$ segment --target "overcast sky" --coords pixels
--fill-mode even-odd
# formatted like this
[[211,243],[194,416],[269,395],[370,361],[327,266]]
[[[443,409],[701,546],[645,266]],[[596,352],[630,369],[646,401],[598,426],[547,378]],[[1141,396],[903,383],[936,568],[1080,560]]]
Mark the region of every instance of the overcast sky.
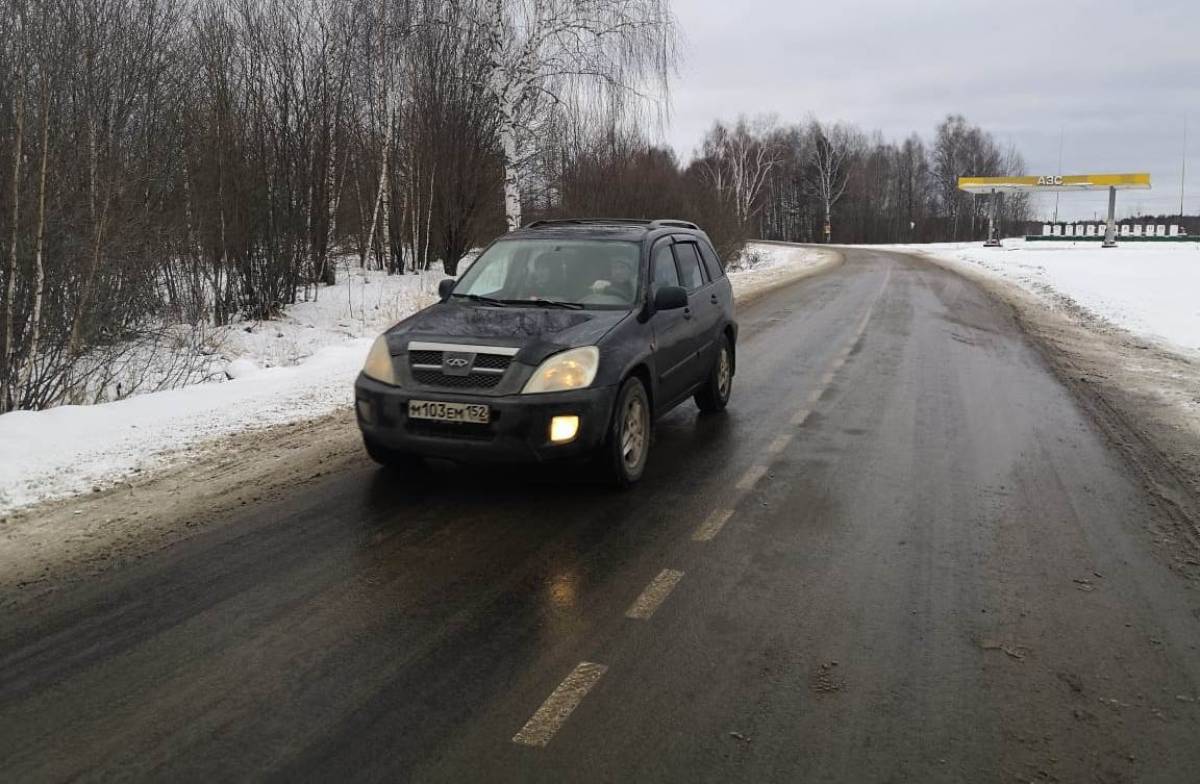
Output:
[[[946,113],[956,112],[1020,149],[1030,173],[1056,173],[1061,129],[1063,135],[1062,172],[1150,171],[1154,190],[1118,194],[1118,212],[1178,213],[1184,118],[1190,110],[1186,211],[1200,213],[1200,0],[1096,0],[990,0],[839,0],[673,0],[684,38],[684,59],[673,87],[671,123],[666,137],[684,159],[689,158],[713,119],[772,114],[790,124],[814,114],[823,120],[845,120],[897,140],[916,130],[927,140]],[[1088,219],[1105,209],[1105,194],[1063,194],[1059,216]]]

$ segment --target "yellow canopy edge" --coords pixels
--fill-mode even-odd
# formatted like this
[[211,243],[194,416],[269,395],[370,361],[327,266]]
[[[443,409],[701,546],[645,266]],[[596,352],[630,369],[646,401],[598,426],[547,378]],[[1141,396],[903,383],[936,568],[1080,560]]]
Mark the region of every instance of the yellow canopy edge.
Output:
[[1151,189],[1150,173],[1141,173],[1106,173],[1067,175],[1041,175],[990,177],[959,177],[958,188],[968,192],[1011,191],[1051,191],[1104,190],[1109,188],[1122,189]]

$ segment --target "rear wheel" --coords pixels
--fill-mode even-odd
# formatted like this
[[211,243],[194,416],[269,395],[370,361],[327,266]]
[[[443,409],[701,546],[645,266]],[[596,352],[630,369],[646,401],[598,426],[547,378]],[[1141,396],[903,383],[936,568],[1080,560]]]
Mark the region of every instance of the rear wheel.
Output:
[[733,372],[733,355],[728,336],[722,335],[719,346],[718,354],[708,378],[696,393],[694,399],[698,407],[704,412],[718,412],[725,409],[731,396]]
[[371,459],[380,465],[388,468],[407,471],[413,471],[423,469],[425,465],[421,458],[415,455],[391,449],[375,442],[364,435],[364,446]]
[[652,422],[649,401],[644,385],[638,377],[631,377],[623,383],[618,393],[610,432],[606,447],[606,458],[612,479],[619,486],[628,486],[637,482],[642,476],[647,460],[650,446]]

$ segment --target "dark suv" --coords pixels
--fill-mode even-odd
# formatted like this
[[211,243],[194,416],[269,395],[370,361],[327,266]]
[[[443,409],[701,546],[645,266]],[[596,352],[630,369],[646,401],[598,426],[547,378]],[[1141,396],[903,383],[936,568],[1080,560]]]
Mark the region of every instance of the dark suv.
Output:
[[375,341],[355,388],[357,418],[369,456],[384,465],[396,465],[428,456],[462,460],[541,460],[598,455],[621,485],[638,481],[647,461],[653,420],[692,396],[702,411],[723,411],[730,397],[737,335],[731,287],[709,238],[693,223],[675,220],[560,220],[534,222],[493,242],[457,280],[445,279],[439,288],[440,302],[400,322]]

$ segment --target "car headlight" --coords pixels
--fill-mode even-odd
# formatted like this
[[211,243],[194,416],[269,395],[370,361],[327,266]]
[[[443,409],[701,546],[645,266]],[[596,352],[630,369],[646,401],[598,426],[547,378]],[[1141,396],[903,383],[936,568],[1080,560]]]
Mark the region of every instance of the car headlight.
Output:
[[596,347],[591,346],[564,351],[548,358],[538,367],[523,389],[522,393],[541,393],[563,391],[585,388],[594,381],[598,367],[599,352]]
[[391,385],[398,385],[392,359],[385,335],[377,337],[368,354],[363,370],[364,374],[378,381]]

